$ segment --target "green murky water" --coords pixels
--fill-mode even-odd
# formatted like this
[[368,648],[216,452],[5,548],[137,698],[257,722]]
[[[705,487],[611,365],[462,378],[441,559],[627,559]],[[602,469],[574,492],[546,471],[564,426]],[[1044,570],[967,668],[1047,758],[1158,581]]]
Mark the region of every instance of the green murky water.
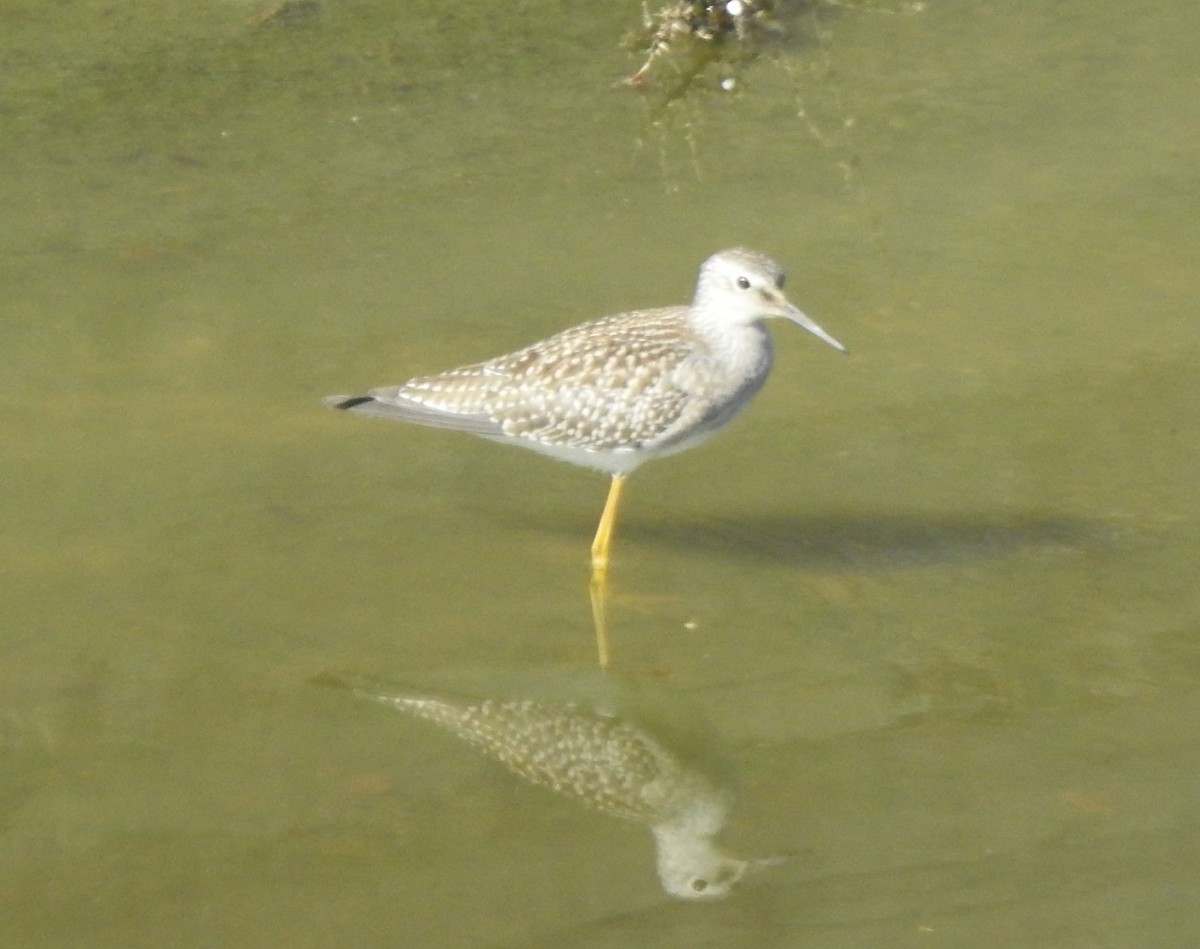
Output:
[[[653,128],[637,95],[610,86],[639,62],[617,47],[639,6],[326,4],[315,15],[255,28],[249,4],[7,3],[0,42],[0,199],[4,624],[0,629],[0,942],[16,946],[628,946],[1186,946],[1200,935],[1200,743],[1200,405],[1196,198],[1200,185],[1200,13],[1188,2],[837,8],[801,18],[799,39],[748,71],[738,93],[697,95]],[[466,437],[359,421],[324,410],[318,399],[489,356],[607,311],[685,301],[702,258],[732,243],[762,248],[788,266],[791,297],[854,351],[845,360],[793,327],[777,327],[777,367],[763,395],[727,434],[634,476],[616,541],[610,682],[597,682],[586,588],[586,548],[607,486],[603,477]],[[791,854],[720,903],[677,903],[659,888],[648,833],[528,784],[431,725],[306,684],[330,668],[490,695],[593,699],[619,686],[623,702],[682,733],[691,758],[738,793],[722,839],[739,854]]]

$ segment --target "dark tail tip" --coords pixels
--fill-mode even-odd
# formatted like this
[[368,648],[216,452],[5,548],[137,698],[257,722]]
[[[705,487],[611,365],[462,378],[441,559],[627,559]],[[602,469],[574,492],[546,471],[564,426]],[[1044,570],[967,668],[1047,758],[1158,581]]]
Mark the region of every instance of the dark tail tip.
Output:
[[350,410],[363,404],[375,401],[373,397],[369,396],[333,396],[327,397],[322,400],[325,404],[333,408],[341,410]]

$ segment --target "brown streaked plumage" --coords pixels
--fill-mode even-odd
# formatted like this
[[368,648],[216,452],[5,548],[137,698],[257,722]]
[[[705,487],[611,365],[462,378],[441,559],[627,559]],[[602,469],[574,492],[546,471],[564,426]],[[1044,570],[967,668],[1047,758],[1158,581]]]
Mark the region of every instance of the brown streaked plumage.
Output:
[[361,414],[465,432],[522,446],[556,458],[610,473],[613,483],[592,548],[593,572],[602,576],[607,568],[612,531],[624,477],[647,460],[681,451],[709,437],[739,414],[765,381],[772,365],[773,347],[763,320],[779,317],[793,321],[841,351],[844,347],[785,299],[783,270],[772,259],[751,250],[737,248],[716,253],[702,265],[693,304],[623,313],[576,326],[513,353],[435,375],[414,378],[399,386],[371,389],[366,396],[336,396],[325,399],[331,406]]

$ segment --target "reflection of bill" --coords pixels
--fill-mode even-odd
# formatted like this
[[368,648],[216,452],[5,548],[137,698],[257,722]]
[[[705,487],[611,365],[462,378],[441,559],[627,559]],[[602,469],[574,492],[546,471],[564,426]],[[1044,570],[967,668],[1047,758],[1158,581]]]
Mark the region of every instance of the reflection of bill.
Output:
[[778,859],[742,860],[722,852],[713,840],[724,825],[732,796],[666,750],[656,738],[627,720],[573,704],[551,705],[529,700],[477,699],[409,690],[365,677],[325,674],[313,682],[341,688],[437,724],[501,763],[520,777],[576,799],[610,815],[647,825],[655,837],[659,878],[668,894],[689,900],[725,897],[748,870],[774,863]]

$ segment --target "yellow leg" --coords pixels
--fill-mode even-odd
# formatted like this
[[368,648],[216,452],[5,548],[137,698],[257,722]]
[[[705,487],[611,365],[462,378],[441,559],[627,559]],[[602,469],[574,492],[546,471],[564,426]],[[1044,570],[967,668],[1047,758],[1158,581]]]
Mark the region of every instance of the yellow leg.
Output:
[[593,574],[589,587],[599,665],[602,671],[606,671],[610,661],[610,644],[607,619],[607,607],[608,589],[606,577],[602,575]]
[[592,573],[589,588],[597,646],[599,665],[602,670],[607,669],[610,659],[610,648],[607,618],[608,580],[608,569],[612,536],[615,524],[625,475],[614,473],[606,502],[591,549],[592,561]]
[[613,475],[607,499],[591,549],[593,578],[603,579],[606,575],[610,557],[611,540],[615,523],[625,475],[617,473]]

